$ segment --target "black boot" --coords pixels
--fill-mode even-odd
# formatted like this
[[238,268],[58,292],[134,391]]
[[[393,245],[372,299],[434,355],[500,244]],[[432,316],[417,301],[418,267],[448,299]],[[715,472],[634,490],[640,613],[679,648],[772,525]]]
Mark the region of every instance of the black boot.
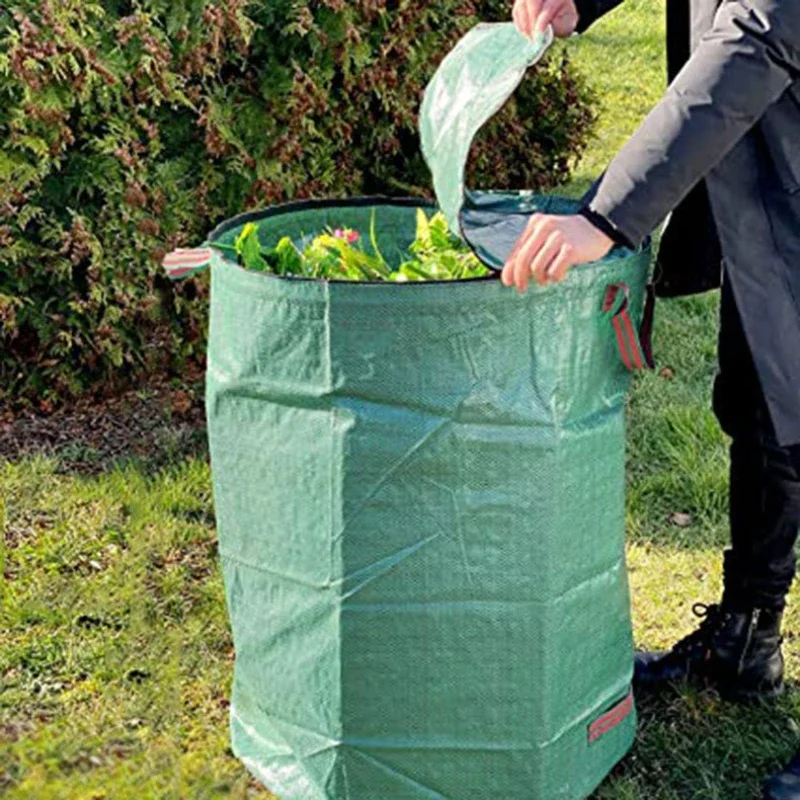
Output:
[[758,609],[742,612],[715,605],[707,605],[697,603],[692,611],[703,620],[697,630],[676,644],[672,651],[656,653],[638,653],[635,660],[634,683],[639,690],[660,689],[664,684],[688,679],[707,686],[714,686],[726,699],[766,699],[779,695],[783,689],[783,661],[780,632],[781,611]]
[[782,771],[774,775],[765,783],[763,796],[764,800],[800,800],[800,753],[798,753]]

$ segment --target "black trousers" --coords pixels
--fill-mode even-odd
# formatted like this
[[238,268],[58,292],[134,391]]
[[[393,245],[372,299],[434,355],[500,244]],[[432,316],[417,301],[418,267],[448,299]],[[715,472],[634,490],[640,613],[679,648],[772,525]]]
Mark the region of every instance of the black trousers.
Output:
[[723,429],[732,439],[730,451],[730,516],[731,548],[724,553],[724,603],[738,610],[754,608],[782,608],[795,574],[796,562],[794,549],[800,527],[800,446],[780,447],[777,442],[729,282],[725,280],[722,291],[719,345],[719,372],[715,382],[713,399],[714,411]]

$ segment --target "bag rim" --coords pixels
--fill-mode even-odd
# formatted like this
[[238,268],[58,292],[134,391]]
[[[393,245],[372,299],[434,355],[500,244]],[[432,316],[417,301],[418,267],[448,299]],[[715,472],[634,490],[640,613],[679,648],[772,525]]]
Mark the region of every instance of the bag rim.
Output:
[[[380,206],[407,208],[421,208],[438,209],[436,202],[427,198],[403,197],[392,197],[384,195],[366,195],[350,198],[309,199],[286,202],[262,209],[245,212],[222,222],[207,237],[206,243],[211,245],[227,232],[251,222],[256,222],[306,210],[333,208]],[[278,275],[267,272],[252,273],[264,279],[273,279],[281,281],[361,286],[391,286],[402,287],[450,284],[472,284],[499,280],[500,274],[489,267],[491,274],[474,278],[446,279],[399,282],[380,280],[350,281],[292,275]],[[251,273],[235,261],[216,250],[214,255],[228,266]]]

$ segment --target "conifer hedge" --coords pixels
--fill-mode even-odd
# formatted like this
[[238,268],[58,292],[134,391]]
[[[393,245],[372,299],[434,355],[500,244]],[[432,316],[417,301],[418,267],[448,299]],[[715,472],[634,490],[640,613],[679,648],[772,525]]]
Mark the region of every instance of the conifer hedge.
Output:
[[[508,19],[511,0],[150,0],[90,2],[83,0],[13,0],[0,4],[0,399],[31,398],[43,403],[125,383],[152,370],[178,370],[189,361],[202,361],[207,285],[202,278],[174,288],[161,277],[158,263],[166,250],[199,243],[214,223],[246,209],[304,197],[350,196],[358,193],[427,194],[430,182],[419,153],[416,120],[421,94],[435,67],[455,41],[478,20]],[[547,188],[564,179],[585,144],[593,121],[587,88],[560,54],[533,72],[515,98],[480,139],[471,165],[475,185]]]

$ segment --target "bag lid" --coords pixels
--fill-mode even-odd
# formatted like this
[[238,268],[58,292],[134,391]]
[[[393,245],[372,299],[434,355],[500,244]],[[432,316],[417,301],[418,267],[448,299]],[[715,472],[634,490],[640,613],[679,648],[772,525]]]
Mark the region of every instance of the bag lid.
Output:
[[523,193],[511,199],[509,195],[467,191],[465,184],[466,165],[474,137],[484,124],[500,110],[521,82],[527,69],[540,60],[553,40],[552,27],[533,38],[526,37],[511,23],[482,23],[473,28],[444,59],[425,91],[420,118],[420,130],[423,154],[432,174],[437,200],[453,231],[462,237],[491,268],[499,269],[523,230],[530,215],[540,210],[532,193]]

